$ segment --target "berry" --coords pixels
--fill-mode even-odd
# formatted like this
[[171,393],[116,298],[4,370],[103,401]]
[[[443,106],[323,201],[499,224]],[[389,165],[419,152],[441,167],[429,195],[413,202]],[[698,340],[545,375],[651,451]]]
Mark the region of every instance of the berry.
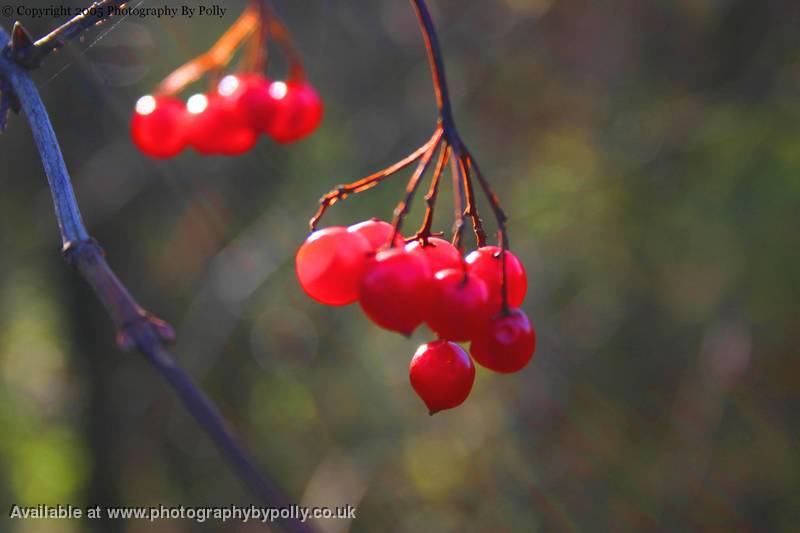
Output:
[[266,130],[276,141],[283,144],[299,140],[311,134],[321,122],[323,114],[323,103],[315,90],[309,83],[291,81],[287,82],[277,81],[270,84],[268,91],[274,102],[275,108],[275,114],[272,122]]
[[486,323],[489,319],[489,294],[484,281],[460,268],[441,270],[435,274],[433,284],[433,294],[427,314],[426,322],[441,338],[460,342],[470,340],[476,332],[484,328]]
[[[387,222],[372,217],[372,219],[355,224],[348,227],[348,231],[354,232],[363,236],[368,240],[375,251],[388,246],[389,242],[394,231],[393,226]],[[404,238],[398,233],[395,242],[395,246],[403,247],[404,243]]]
[[459,345],[443,340],[440,340],[421,345],[417,350],[410,364],[410,381],[413,388],[427,406],[431,415],[439,411],[456,407],[464,402],[471,392],[475,376],[475,368],[469,356]]
[[133,141],[142,152],[154,158],[167,158],[175,156],[183,150],[187,143],[186,133],[187,125],[187,116],[181,102],[171,97],[146,95],[142,97],[137,101],[131,122],[130,130]]
[[535,332],[524,312],[518,309],[513,309],[508,315],[502,314],[492,318],[487,327],[482,328],[472,341],[470,348],[470,352],[475,361],[486,368],[503,373],[511,373],[521,370],[531,359],[535,350],[536,340]]
[[209,95],[197,94],[191,97],[187,103],[187,109],[191,117],[191,121],[189,139],[192,146],[200,153],[209,154],[238,155],[247,151],[255,145],[257,138],[256,132],[250,125],[246,117],[237,106],[234,98],[215,92]]
[[219,93],[232,99],[236,108],[245,116],[250,126],[258,132],[265,133],[272,127],[276,112],[276,100],[268,93],[271,82],[260,75],[244,73],[243,74],[224,76],[219,85]]
[[361,281],[359,298],[363,310],[372,321],[383,328],[409,335],[423,321],[430,299],[430,286],[432,278],[428,265],[421,257],[407,253],[403,248],[392,248],[378,252],[369,264]]
[[[502,305],[502,263],[501,248],[494,246],[484,246],[470,253],[466,258],[467,267],[469,271],[483,280],[486,284],[489,292],[492,314],[499,312]],[[509,307],[519,307],[523,302],[527,288],[527,279],[524,267],[519,259],[510,252],[506,252],[506,268],[508,301]]]
[[335,306],[346,305],[358,300],[359,283],[365,270],[370,249],[369,243],[360,235],[348,231],[343,227],[331,227],[312,233],[296,253],[296,273],[301,286],[310,297],[324,304]]
[[406,245],[406,250],[413,255],[418,255],[425,258],[434,274],[442,270],[452,268],[460,268],[462,264],[462,258],[458,249],[449,242],[443,239],[435,237],[429,237],[427,246],[422,246],[422,242],[419,240],[412,241]]

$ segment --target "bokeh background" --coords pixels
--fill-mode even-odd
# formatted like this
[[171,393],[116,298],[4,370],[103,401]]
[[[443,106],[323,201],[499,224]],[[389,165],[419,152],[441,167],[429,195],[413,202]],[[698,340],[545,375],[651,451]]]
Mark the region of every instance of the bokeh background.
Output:
[[[324,97],[327,115],[321,130],[306,141],[285,148],[266,140],[242,158],[202,157],[190,152],[159,163],[137,153],[126,132],[132,105],[177,66],[206,49],[240,13],[245,3],[230,1],[223,19],[115,19],[49,59],[34,75],[53,119],[90,230],[106,247],[110,262],[144,305],[177,327],[176,355],[220,407],[294,503],[358,506],[357,520],[324,523],[325,531],[793,531],[800,522],[800,358],[800,3],[788,0],[676,0],[663,2],[551,0],[431,1],[444,49],[458,125],[510,214],[512,247],[527,265],[530,289],[524,308],[538,328],[539,344],[534,362],[520,374],[502,377],[480,369],[472,395],[461,408],[431,417],[407,383],[409,357],[431,334],[421,329],[410,340],[374,327],[355,307],[328,309],[309,300],[294,281],[293,256],[320,195],[339,182],[357,179],[404,156],[429,137],[436,119],[428,68],[414,14],[404,0],[274,2],[294,34],[312,80]],[[0,530],[12,532],[256,531],[252,526],[189,523],[25,522],[7,520],[10,504],[137,505],[227,505],[253,502],[196,424],[143,359],[116,349],[111,323],[87,286],[64,265],[42,168],[25,119],[14,116],[0,146]],[[347,224],[375,216],[388,218],[407,181],[401,176],[331,209],[326,224]],[[447,187],[434,228],[449,232],[452,221]],[[42,34],[58,21],[25,19],[33,34]],[[269,74],[279,78],[286,69],[277,56]],[[419,203],[409,218],[409,228],[422,218]]]

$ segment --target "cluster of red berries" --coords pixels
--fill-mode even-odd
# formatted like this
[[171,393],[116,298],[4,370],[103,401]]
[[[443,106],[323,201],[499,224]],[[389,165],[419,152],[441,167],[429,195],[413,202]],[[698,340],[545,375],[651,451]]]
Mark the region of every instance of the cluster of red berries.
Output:
[[193,95],[185,103],[175,97],[160,95],[145,95],[137,101],[131,123],[131,136],[136,145],[147,155],[157,158],[172,158],[189,145],[202,154],[240,155],[255,146],[259,134],[266,134],[279,143],[289,143],[305,137],[314,131],[321,122],[323,111],[322,101],[314,88],[306,82],[294,81],[271,81],[258,74],[246,73],[225,76],[211,93]]
[[[347,227],[332,227],[313,232],[298,251],[296,257],[296,273],[301,285],[309,296],[324,304],[338,306],[358,301],[367,317],[383,328],[409,335],[421,324],[426,323],[440,339],[420,346],[410,364],[411,385],[433,413],[458,406],[469,396],[476,372],[471,359],[489,369],[504,373],[518,372],[530,361],[535,349],[535,332],[520,306],[527,290],[527,279],[523,265],[516,256],[506,250],[505,263],[507,307],[503,301],[503,250],[494,246],[483,246],[463,257],[457,248],[447,241],[436,237],[414,240],[407,244],[400,234],[391,243],[395,228],[387,222],[374,219]],[[471,342],[468,355],[456,342]]]

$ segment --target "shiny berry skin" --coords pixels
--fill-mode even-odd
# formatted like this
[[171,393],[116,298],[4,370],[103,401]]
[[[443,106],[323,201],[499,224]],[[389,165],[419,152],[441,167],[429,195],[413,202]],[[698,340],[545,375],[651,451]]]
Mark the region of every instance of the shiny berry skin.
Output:
[[418,255],[425,258],[434,274],[442,270],[452,268],[460,268],[462,264],[462,258],[458,249],[449,242],[443,239],[435,237],[429,237],[427,246],[422,246],[421,240],[416,240],[411,242],[406,245],[406,250],[413,255]]
[[235,106],[244,115],[251,127],[260,133],[266,133],[272,126],[276,113],[276,101],[270,94],[269,88],[272,82],[257,74],[243,73],[224,77],[220,82],[218,90],[220,94],[229,96],[233,101]]
[[189,137],[190,143],[198,152],[208,155],[217,154],[233,156],[241,154],[249,150],[256,144],[257,134],[236,104],[235,100],[231,97],[214,92],[208,95],[197,94],[191,97],[187,103],[187,109],[191,118]]
[[[499,312],[502,305],[502,263],[501,248],[494,246],[484,246],[472,252],[466,257],[467,269],[485,282],[489,291],[493,312]],[[522,304],[527,290],[527,278],[524,267],[519,259],[512,252],[507,252],[506,259],[506,267],[508,298],[509,307],[518,307]]]
[[[375,218],[352,225],[348,227],[348,231],[354,232],[363,236],[368,240],[375,251],[387,247],[394,231],[392,224]],[[404,247],[404,238],[399,232],[395,241],[395,246]]]
[[419,346],[410,364],[410,381],[413,388],[427,406],[431,415],[443,410],[456,407],[464,402],[471,392],[475,377],[475,368],[468,354],[459,345],[443,340],[439,340]]
[[460,268],[441,270],[434,275],[432,296],[426,317],[426,322],[435,333],[441,338],[453,341],[461,342],[470,340],[477,332],[484,328],[490,317],[489,300],[489,294],[485,283],[474,275]]
[[430,298],[432,276],[427,264],[421,257],[407,253],[403,248],[391,248],[379,252],[369,263],[361,281],[359,298],[362,308],[369,318],[378,325],[386,329],[410,335],[418,325],[423,322]]
[[536,344],[536,336],[533,328],[524,312],[519,309],[512,309],[508,315],[501,314],[496,316],[474,337],[470,346],[470,353],[477,363],[489,369],[503,373],[517,372],[527,365],[534,353]]
[[276,142],[284,144],[299,140],[311,134],[320,124],[323,114],[323,104],[316,90],[309,83],[292,81],[275,81],[270,84],[268,91],[274,102],[275,108],[275,115],[269,127],[266,131]]
[[359,285],[369,258],[370,246],[364,237],[348,231],[343,227],[330,227],[315,232],[308,237],[296,254],[296,273],[301,286],[310,297],[324,304],[335,306],[347,305],[358,300]]
[[155,158],[167,158],[175,156],[186,147],[188,140],[186,135],[188,118],[181,101],[171,97],[146,95],[142,97],[137,101],[130,125],[130,130],[132,139],[139,149],[146,154]]

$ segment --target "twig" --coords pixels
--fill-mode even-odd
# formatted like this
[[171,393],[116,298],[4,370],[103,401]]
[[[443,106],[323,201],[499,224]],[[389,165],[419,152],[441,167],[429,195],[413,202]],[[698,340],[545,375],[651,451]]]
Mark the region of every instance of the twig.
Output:
[[[287,501],[258,471],[253,460],[244,450],[230,431],[212,402],[177,364],[172,356],[164,347],[163,343],[174,339],[174,333],[169,325],[146,312],[134,299],[107,263],[102,249],[89,235],[82,220],[69,175],[47,112],[36,88],[27,72],[19,65],[4,55],[0,59],[0,76],[10,83],[28,118],[44,167],[52,195],[66,261],[81,274],[92,287],[116,326],[118,344],[125,349],[136,349],[143,354],[174,390],[187,408],[211,438],[239,476],[266,505],[285,506]],[[304,532],[311,531],[310,525],[288,520],[285,525],[291,531]],[[9,36],[0,27],[0,42],[8,42]]]
[[425,197],[426,205],[426,209],[422,225],[415,235],[413,239],[419,239],[422,245],[426,246],[431,235],[431,231],[435,208],[441,176],[450,157],[451,150],[449,146],[443,146],[440,156],[434,171],[430,187]]
[[362,179],[352,183],[339,185],[320,199],[320,205],[317,211],[309,222],[310,230],[315,231],[322,217],[330,206],[352,194],[362,192],[375,186],[388,177],[418,160],[434,145],[438,143],[442,136],[443,132],[441,129],[437,129],[431,139],[405,158],[386,168]]
[[80,14],[74,17],[48,34],[32,43],[21,41],[20,36],[27,35],[20,23],[16,23],[13,34],[13,39],[10,53],[12,58],[19,64],[30,69],[38,67],[45,56],[63,46],[65,41],[79,36],[92,27],[115,15],[115,10],[123,7],[130,0],[100,0],[93,3]]
[[440,140],[437,140],[421,158],[415,171],[412,175],[406,188],[406,196],[400,202],[394,210],[393,231],[391,239],[391,246],[394,247],[398,235],[399,235],[403,220],[410,208],[411,203],[422,178],[426,172],[439,146]]
[[455,157],[451,153],[451,172],[453,185],[454,207],[454,218],[452,243],[459,251],[463,251],[463,229],[464,225],[463,190],[463,180],[461,179],[459,166]]

